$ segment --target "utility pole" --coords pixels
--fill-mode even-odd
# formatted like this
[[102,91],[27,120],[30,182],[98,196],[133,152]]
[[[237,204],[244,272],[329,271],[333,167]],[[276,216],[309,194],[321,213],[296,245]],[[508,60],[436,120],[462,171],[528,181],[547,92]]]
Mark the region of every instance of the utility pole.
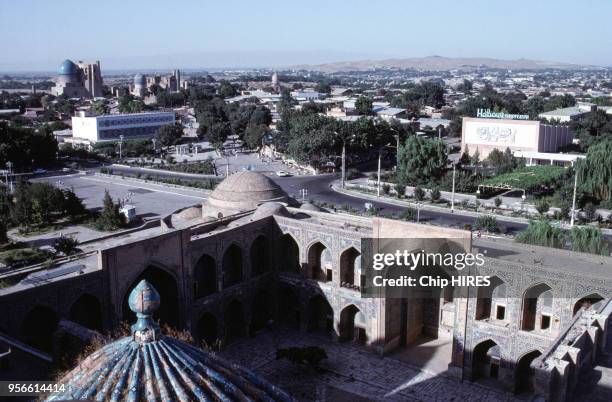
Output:
[[380,197],[380,191],[381,173],[381,161],[382,149],[383,148],[379,149],[378,162],[378,167],[377,186],[377,196]]
[[13,163],[9,161],[6,164],[8,170],[7,179],[7,187],[9,191],[9,193],[13,193],[12,173],[12,167]]
[[120,135],[119,148],[119,158],[121,161],[122,157],[122,143],[124,139],[124,135]]
[[455,192],[455,187],[456,167],[456,163],[453,163],[453,167],[452,184],[452,188],[451,207],[451,212],[455,213],[454,212]]
[[345,184],[345,143],[347,142],[343,141],[342,152],[342,156],[341,179],[341,188],[343,188],[344,190]]
[[573,192],[573,197],[571,214],[570,227],[574,227],[575,213],[576,201],[577,187],[578,171],[576,168],[575,175],[574,185]]

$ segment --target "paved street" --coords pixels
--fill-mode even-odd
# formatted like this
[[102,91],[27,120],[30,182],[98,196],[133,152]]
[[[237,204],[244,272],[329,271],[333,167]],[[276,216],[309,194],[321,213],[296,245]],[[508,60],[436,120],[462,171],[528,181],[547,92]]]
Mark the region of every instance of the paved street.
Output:
[[108,190],[114,200],[120,199],[136,206],[136,214],[144,218],[162,216],[184,207],[200,203],[206,198],[206,193],[199,191],[173,187],[154,183],[144,183],[118,177],[112,178],[90,175],[73,175],[61,177],[61,176],[41,178],[32,181],[45,181],[60,187],[72,188],[78,197],[82,199],[88,209],[101,208],[105,189]]
[[[306,198],[322,202],[332,203],[338,205],[347,204],[358,210],[364,210],[364,202],[371,202],[379,208],[382,214],[400,214],[405,208],[400,206],[384,202],[366,200],[359,197],[338,193],[331,188],[331,183],[337,179],[337,175],[331,174],[326,175],[308,176],[281,178],[273,178],[288,194],[300,199],[300,193],[301,189],[307,189],[307,194]],[[474,224],[475,218],[470,216],[466,216],[456,213],[426,210],[420,210],[420,219],[421,222],[444,226],[448,226],[463,227],[464,224]],[[506,227],[510,233],[511,232],[524,229],[527,225],[498,218],[498,222]]]
[[[469,382],[460,382],[443,374],[435,374],[421,371],[414,366],[393,357],[381,357],[360,347],[345,343],[339,343],[316,335],[284,329],[277,329],[270,331],[262,331],[253,338],[244,339],[228,346],[219,354],[249,368],[281,387],[301,401],[327,400],[344,401],[382,400],[389,401],[509,401],[516,400],[514,395],[491,389]],[[308,368],[293,365],[285,360],[276,360],[276,349],[293,346],[314,346],[324,347],[329,358],[320,365],[324,370],[317,372]]]
[[[325,202],[329,204],[341,205],[346,204],[357,210],[364,210],[364,202],[371,202],[380,208],[381,213],[399,215],[405,208],[394,204],[378,201],[371,201],[358,197],[336,192],[331,187],[332,182],[338,179],[338,174],[306,175],[296,175],[289,177],[279,177],[270,171],[259,170],[281,186],[289,195],[301,202],[303,189],[307,190],[305,198],[319,202]],[[421,210],[420,217],[421,222],[444,226],[463,227],[464,224],[474,224],[475,218],[471,216],[466,216],[455,213],[441,211]],[[210,180],[205,175],[177,175],[171,172],[155,172],[147,171],[137,168],[131,168],[113,167],[113,170],[120,172],[145,173],[152,176],[167,177],[178,177],[190,180]],[[524,229],[527,225],[498,218],[499,223],[505,225],[510,233]],[[276,167],[277,171],[282,167]],[[285,166],[281,169],[287,170]]]

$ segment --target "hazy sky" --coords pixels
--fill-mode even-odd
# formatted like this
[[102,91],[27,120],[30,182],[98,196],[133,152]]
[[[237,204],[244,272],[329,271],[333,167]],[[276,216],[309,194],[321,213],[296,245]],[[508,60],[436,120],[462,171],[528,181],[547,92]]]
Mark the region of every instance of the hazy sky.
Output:
[[279,66],[303,63],[311,64],[367,58],[414,57],[434,55],[453,57],[490,57],[508,59],[523,58],[612,66],[612,0],[435,0],[431,1],[395,0],[301,0],[136,1],[2,0],[0,4],[0,36],[3,40],[0,56],[0,71],[28,70],[55,70],[64,58],[101,61],[103,69],[240,67]]

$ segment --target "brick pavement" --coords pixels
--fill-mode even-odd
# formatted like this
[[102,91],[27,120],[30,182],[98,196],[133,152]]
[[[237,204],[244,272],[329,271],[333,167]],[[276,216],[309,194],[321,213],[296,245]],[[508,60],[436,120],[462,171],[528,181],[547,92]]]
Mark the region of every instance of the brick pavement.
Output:
[[[513,401],[518,399],[513,395],[468,382],[461,382],[446,376],[425,372],[405,362],[389,357],[381,357],[363,348],[352,344],[340,343],[312,334],[283,329],[261,332],[252,338],[241,340],[226,347],[220,354],[229,359],[249,368],[270,381],[280,386],[299,400],[304,401],[344,400],[348,401],[367,400],[402,401]],[[306,346],[317,345],[326,349],[328,357],[321,365],[323,371],[317,372],[308,368],[295,366],[285,360],[275,360],[275,352],[278,347]]]

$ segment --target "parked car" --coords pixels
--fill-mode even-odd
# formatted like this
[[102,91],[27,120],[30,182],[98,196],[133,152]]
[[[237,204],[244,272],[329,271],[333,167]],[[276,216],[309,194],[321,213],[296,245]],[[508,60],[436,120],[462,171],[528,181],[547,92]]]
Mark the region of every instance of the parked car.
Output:
[[45,169],[39,168],[33,171],[34,174],[43,174],[47,172]]
[[292,175],[290,173],[286,171],[281,170],[276,172],[276,175],[280,177],[288,177]]

